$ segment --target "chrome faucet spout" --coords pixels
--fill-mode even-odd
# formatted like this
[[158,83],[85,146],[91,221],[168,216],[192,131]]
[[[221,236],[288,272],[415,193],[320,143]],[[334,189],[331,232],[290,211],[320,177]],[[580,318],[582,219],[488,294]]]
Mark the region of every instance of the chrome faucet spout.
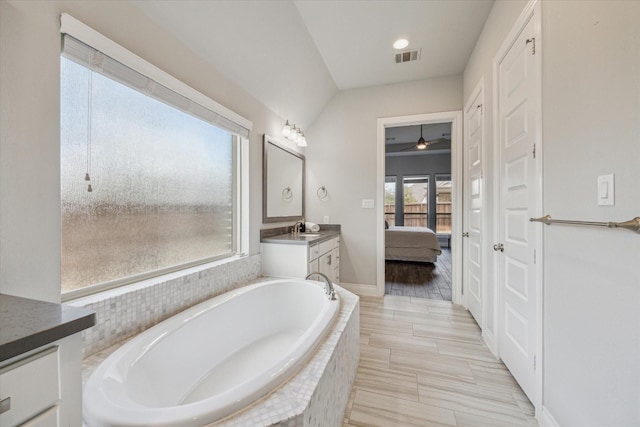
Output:
[[298,222],[296,222],[292,228],[292,234],[296,235],[301,232],[302,224],[299,220]]
[[330,300],[334,300],[336,299],[335,295],[335,291],[333,285],[331,281],[325,274],[318,272],[313,272],[309,274],[308,274],[305,279],[308,280],[311,276],[316,275],[321,277],[325,282],[325,293]]

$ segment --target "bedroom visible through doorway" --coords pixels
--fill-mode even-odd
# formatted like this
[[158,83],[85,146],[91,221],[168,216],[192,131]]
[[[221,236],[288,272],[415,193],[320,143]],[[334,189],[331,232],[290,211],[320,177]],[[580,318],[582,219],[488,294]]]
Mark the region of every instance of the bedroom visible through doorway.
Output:
[[452,216],[452,172],[451,149],[452,122],[443,122],[391,127],[385,129],[385,170],[384,193],[385,241],[384,255],[385,261],[385,294],[407,296],[452,301],[452,263],[451,248]]

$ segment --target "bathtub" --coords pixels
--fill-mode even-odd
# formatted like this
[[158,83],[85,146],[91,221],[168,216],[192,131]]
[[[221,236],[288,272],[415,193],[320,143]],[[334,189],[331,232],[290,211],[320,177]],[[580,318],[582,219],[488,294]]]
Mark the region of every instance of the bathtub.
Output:
[[340,300],[330,301],[324,293],[324,285],[318,282],[283,278],[249,285],[206,301],[166,320],[138,335],[118,349],[100,364],[85,384],[83,410],[84,421],[88,427],[115,426],[201,426],[223,418],[245,407],[275,389],[293,375],[305,362],[329,330],[339,310]]

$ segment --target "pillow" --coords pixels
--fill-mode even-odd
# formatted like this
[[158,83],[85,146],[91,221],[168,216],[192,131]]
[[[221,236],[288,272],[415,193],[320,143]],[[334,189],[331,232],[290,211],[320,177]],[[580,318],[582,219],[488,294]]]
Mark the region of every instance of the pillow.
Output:
[[385,229],[389,229],[389,224],[387,220],[385,220]]

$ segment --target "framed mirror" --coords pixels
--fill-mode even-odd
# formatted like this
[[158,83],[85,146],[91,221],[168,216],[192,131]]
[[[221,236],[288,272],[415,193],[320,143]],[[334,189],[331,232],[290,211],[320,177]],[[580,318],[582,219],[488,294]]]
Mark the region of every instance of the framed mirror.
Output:
[[305,156],[294,151],[265,134],[263,149],[263,223],[301,220],[304,216]]

